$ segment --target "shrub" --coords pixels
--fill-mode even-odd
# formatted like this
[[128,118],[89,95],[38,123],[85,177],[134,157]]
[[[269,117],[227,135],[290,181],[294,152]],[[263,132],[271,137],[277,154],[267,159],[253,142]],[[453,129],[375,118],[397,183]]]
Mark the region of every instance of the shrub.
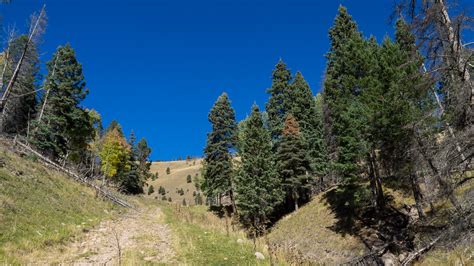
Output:
[[192,183],[192,179],[191,175],[188,175],[186,179],[187,183]]
[[166,171],[166,175],[167,173],[168,175],[172,172],[171,171],[170,167],[167,167]]
[[152,195],[150,194],[154,193],[154,189],[153,185],[150,185],[148,188],[148,195]]

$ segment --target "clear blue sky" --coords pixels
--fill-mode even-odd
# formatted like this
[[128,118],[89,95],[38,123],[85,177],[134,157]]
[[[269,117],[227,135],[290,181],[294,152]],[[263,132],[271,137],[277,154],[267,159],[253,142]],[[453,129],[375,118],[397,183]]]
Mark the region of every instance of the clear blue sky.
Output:
[[188,155],[201,156],[210,126],[207,120],[207,114],[216,98],[224,91],[228,93],[239,120],[247,115],[254,101],[263,108],[268,96],[265,91],[271,84],[271,72],[278,59],[282,58],[294,72],[300,69],[315,93],[320,90],[325,66],[325,55],[329,44],[327,31],[332,24],[339,4],[346,5],[366,36],[372,34],[380,41],[386,34],[393,35],[393,28],[388,18],[392,11],[393,1],[365,0],[326,1],[230,0],[211,1],[151,0],[13,0],[12,4],[0,7],[4,26],[15,24],[20,30],[25,31],[29,14],[40,9],[43,2],[47,5],[49,24],[41,47],[42,61],[48,61],[57,46],[69,42],[76,51],[79,60],[82,64],[90,93],[83,105],[100,111],[105,127],[113,119],[119,120],[127,134],[133,129],[138,137],[145,137],[153,150],[152,159],[157,160],[167,160]]

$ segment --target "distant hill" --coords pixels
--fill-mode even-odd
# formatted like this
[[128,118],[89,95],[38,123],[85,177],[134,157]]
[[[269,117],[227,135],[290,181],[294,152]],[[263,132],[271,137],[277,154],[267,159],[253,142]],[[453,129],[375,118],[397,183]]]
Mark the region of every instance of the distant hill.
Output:
[[[166,198],[171,198],[173,202],[182,203],[183,199],[185,199],[187,204],[191,205],[195,205],[195,199],[192,192],[198,193],[195,183],[196,178],[201,178],[202,161],[201,157],[196,159],[173,161],[153,162],[151,166],[151,171],[153,174],[158,173],[158,178],[155,180],[148,180],[147,182],[148,186],[153,185],[155,192],[149,197],[155,197],[159,200],[161,200],[163,196],[158,194],[158,190],[160,186],[164,187],[166,191]],[[187,177],[190,174],[192,182],[188,184]],[[180,195],[177,191],[183,189],[185,195]],[[170,174],[165,173],[168,167],[170,170]],[[148,192],[148,187],[145,187],[145,192]]]

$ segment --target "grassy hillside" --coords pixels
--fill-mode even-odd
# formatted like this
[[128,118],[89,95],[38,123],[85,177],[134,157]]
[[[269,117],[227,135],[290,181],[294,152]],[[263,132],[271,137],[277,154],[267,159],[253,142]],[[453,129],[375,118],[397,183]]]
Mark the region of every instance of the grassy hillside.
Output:
[[[194,200],[193,193],[196,189],[194,181],[197,174],[200,178],[202,166],[202,159],[194,159],[190,160],[186,160],[162,162],[153,162],[151,166],[151,173],[158,173],[158,178],[155,180],[147,180],[148,185],[153,185],[155,192],[150,197],[157,197],[160,201],[163,196],[158,194],[158,188],[162,185],[165,189],[167,198],[171,197],[172,202],[181,203],[184,198],[189,205],[194,205]],[[191,175],[192,179],[192,183],[187,183],[187,175]],[[180,189],[184,189],[184,195],[181,195],[175,191]],[[168,166],[170,169],[170,174],[165,173]],[[146,186],[145,191],[149,190]]]
[[[165,215],[165,220],[172,228],[175,233],[175,248],[177,252],[179,264],[192,265],[269,265],[270,263],[268,254],[262,241],[258,241],[256,245],[256,251],[262,252],[265,256],[265,260],[257,260],[252,242],[246,238],[244,231],[235,226],[233,231],[230,222],[218,217],[214,214],[208,211],[207,206],[193,206],[183,207],[178,204],[166,204],[162,204],[162,209]],[[283,265],[283,261],[276,261],[278,265]]]
[[109,203],[99,199],[95,198],[95,192],[88,188],[75,182],[61,173],[49,169],[36,162],[34,158],[21,158],[0,145],[0,248],[0,264],[17,263],[31,263],[35,261],[34,253],[59,244],[64,243],[80,233],[85,231],[97,224],[103,219],[111,216],[118,210]]
[[367,251],[363,243],[357,238],[348,234],[340,234],[333,229],[338,221],[327,202],[323,194],[315,197],[312,201],[301,208],[297,211],[285,217],[276,224],[269,235],[270,242],[277,248],[276,253],[293,263],[307,263],[317,261],[322,264],[334,265],[345,262],[355,257],[362,255]]

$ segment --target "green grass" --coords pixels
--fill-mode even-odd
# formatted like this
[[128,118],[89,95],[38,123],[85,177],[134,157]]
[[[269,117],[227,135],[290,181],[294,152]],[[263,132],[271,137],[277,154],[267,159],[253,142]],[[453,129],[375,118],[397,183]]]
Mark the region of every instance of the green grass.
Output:
[[110,217],[118,210],[109,203],[95,197],[95,192],[60,173],[49,169],[39,164],[32,158],[22,158],[0,146],[0,157],[5,164],[0,169],[0,264],[33,262],[37,253],[56,246],[65,243],[75,236],[99,223],[102,219]]
[[227,235],[225,229],[218,226],[216,221],[210,220],[206,220],[211,214],[205,211],[205,208],[201,206],[182,208],[178,210],[173,205],[167,204],[163,204],[162,209],[165,215],[165,222],[171,226],[175,234],[176,249],[179,262],[192,265],[269,265],[268,256],[262,261],[258,261],[255,257],[252,243],[245,239],[242,243],[238,243],[239,234],[233,232]]

